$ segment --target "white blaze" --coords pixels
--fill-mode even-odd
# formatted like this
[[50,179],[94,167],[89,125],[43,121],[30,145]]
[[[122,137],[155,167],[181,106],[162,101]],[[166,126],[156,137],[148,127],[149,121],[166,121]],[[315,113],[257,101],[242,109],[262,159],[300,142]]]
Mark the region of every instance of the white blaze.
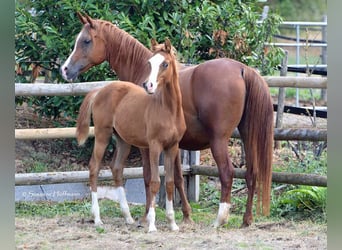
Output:
[[73,56],[76,50],[76,48],[78,41],[80,38],[83,32],[82,30],[78,35],[76,41],[74,45],[74,48],[72,52],[64,63],[61,67],[62,77],[66,80],[70,80],[67,77],[66,73],[65,68],[68,68],[70,63],[71,59]]
[[164,60],[165,59],[162,55],[158,54],[156,54],[156,55],[149,59],[149,60],[151,66],[151,70],[146,86],[148,93],[153,93],[156,91],[158,84],[157,79],[160,65]]

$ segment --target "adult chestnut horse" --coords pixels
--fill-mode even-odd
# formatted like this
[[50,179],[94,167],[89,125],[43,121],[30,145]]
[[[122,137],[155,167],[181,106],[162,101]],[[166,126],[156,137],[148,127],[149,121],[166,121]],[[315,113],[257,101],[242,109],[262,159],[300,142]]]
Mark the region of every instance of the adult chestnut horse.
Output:
[[97,197],[97,180],[101,161],[113,131],[116,138],[116,152],[110,165],[113,174],[115,190],[120,198],[121,208],[127,223],[134,223],[128,208],[123,187],[123,163],[127,158],[132,145],[141,148],[149,148],[151,175],[148,192],[151,198],[148,205],[149,209],[147,217],[149,224],[149,232],[156,231],[155,222],[155,198],[160,186],[159,169],[159,161],[160,153],[164,150],[164,160],[166,184],[166,215],[171,230],[179,230],[175,222],[173,206],[174,170],[177,155],[179,154],[178,145],[186,129],[185,121],[182,106],[182,101],[178,76],[178,66],[174,55],[173,55],[170,41],[166,39],[161,49],[156,50],[157,42],[152,42],[154,54],[149,61],[151,68],[151,73],[145,85],[146,90],[130,82],[116,81],[99,89],[94,90],[87,94],[81,106],[77,122],[77,128],[76,133],[78,142],[82,145],[88,136],[90,120],[92,114],[95,132],[95,143],[93,153],[89,164],[90,172],[90,184],[92,196],[92,209],[95,219],[95,224],[102,224]]
[[[217,217],[214,223],[215,227],[228,222],[233,176],[233,167],[227,149],[227,143],[233,131],[237,126],[244,144],[247,169],[245,178],[248,190],[248,198],[242,226],[249,226],[253,220],[252,210],[254,193],[257,192],[257,213],[261,211],[265,215],[269,215],[273,147],[273,109],[268,87],[262,77],[253,69],[241,63],[230,59],[222,58],[208,61],[195,66],[182,67],[179,72],[179,79],[183,102],[183,107],[187,129],[180,143],[180,148],[190,150],[198,150],[210,148],[218,167],[221,186],[221,192],[220,203]],[[84,26],[78,35],[73,51],[61,68],[61,73],[66,80],[71,81],[76,79],[79,74],[106,60],[121,80],[127,80],[140,85],[146,80],[149,68],[146,63],[151,56],[151,52],[129,34],[107,21],[94,19],[86,15],[77,14]],[[185,195],[181,173],[180,160],[176,160],[178,165],[175,170],[175,184],[181,196],[184,220],[190,220],[190,208]],[[145,189],[149,190],[149,181],[151,177],[148,150],[141,150],[144,171]],[[146,191],[146,200],[151,199]],[[146,215],[148,212],[148,207],[146,207]]]

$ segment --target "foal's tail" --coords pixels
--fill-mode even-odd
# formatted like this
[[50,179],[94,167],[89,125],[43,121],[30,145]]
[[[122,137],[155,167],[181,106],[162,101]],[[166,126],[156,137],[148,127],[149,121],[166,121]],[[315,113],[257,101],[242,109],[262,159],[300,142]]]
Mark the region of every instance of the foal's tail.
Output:
[[79,145],[83,145],[88,137],[91,117],[92,111],[92,106],[95,98],[99,90],[95,89],[88,93],[85,97],[80,107],[78,118],[77,120],[76,137]]
[[260,207],[261,205],[263,215],[269,215],[270,211],[271,182],[272,174],[273,142],[274,131],[273,126],[273,105],[268,86],[262,77],[253,69],[245,66],[242,73],[245,81],[246,89],[246,93],[245,106],[243,116],[238,126],[239,131],[244,144],[246,157],[247,175],[255,180],[256,177],[257,203],[257,214],[260,214]]

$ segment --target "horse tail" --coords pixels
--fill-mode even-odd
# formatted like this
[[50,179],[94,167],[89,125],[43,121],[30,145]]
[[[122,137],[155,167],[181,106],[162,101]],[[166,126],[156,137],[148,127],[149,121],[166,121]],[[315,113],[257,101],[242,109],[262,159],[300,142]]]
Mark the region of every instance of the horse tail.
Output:
[[88,138],[90,123],[92,111],[92,106],[96,96],[99,90],[95,89],[97,90],[93,90],[86,95],[81,105],[79,110],[79,114],[77,119],[76,136],[79,145],[83,145],[87,139]]
[[274,132],[273,115],[273,105],[268,86],[264,79],[253,69],[249,67],[244,67],[242,71],[242,75],[245,81],[246,90],[245,105],[243,115],[238,127],[244,145],[246,158],[247,171],[246,175],[255,182],[257,193],[257,214],[260,214],[260,206],[262,209],[262,214],[268,216],[270,212],[271,182],[272,178],[273,141]]

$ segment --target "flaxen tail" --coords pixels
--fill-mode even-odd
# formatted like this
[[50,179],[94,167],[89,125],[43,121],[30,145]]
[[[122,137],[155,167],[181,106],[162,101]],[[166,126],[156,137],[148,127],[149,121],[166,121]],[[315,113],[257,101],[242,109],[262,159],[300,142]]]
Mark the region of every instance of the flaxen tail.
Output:
[[245,67],[243,71],[243,76],[246,86],[246,98],[244,111],[242,119],[238,127],[244,144],[246,157],[247,173],[255,178],[256,178],[257,202],[257,214],[260,214],[260,206],[262,209],[262,214],[267,216],[270,212],[271,181],[272,177],[273,142],[274,131],[273,126],[273,104],[267,83],[264,80],[253,68]]
[[79,145],[83,145],[87,139],[88,137],[91,118],[92,110],[92,106],[95,98],[99,90],[95,89],[88,93],[85,97],[80,107],[79,112],[78,118],[77,120],[76,137]]

